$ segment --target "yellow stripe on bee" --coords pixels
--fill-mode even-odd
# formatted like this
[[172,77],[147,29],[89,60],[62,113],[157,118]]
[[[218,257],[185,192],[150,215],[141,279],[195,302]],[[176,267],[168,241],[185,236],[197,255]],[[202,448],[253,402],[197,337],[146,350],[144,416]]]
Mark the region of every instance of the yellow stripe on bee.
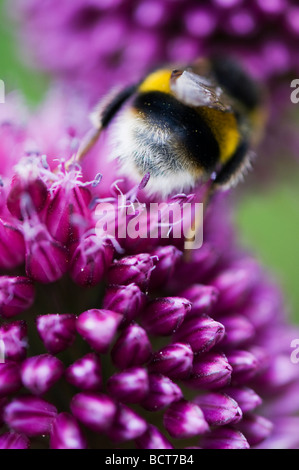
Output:
[[234,114],[230,113],[225,113],[221,111],[211,108],[206,107],[198,108],[200,113],[208,124],[216,139],[219,145],[220,153],[220,159],[221,163],[226,163],[235,152],[240,141],[240,135],[238,129],[237,122]]
[[166,69],[160,69],[148,75],[140,85],[138,89],[139,92],[145,92],[158,91],[166,93],[171,93],[170,86],[170,81],[172,70]]

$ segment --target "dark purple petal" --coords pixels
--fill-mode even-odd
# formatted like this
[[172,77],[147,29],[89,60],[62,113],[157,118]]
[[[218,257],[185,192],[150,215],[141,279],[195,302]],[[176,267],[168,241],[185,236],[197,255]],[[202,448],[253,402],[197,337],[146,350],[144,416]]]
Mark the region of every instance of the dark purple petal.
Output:
[[115,442],[122,442],[130,440],[135,439],[144,434],[147,429],[147,424],[145,420],[135,412],[123,404],[119,404],[116,416],[112,425],[108,432],[108,435],[111,440]]
[[25,396],[16,398],[5,407],[4,416],[5,422],[9,427],[17,432],[22,433],[30,437],[40,435],[49,434],[53,420],[55,419],[57,412],[56,408],[51,404],[41,398],[28,396]]
[[237,427],[244,435],[251,447],[252,446],[259,444],[267,438],[271,433],[273,428],[273,424],[267,419],[265,417],[252,414],[248,414],[243,417],[243,419],[238,423]]
[[48,196],[48,192],[46,184],[39,177],[33,177],[23,178],[22,175],[14,175],[12,179],[10,190],[7,197],[7,206],[9,210],[13,216],[19,219],[23,219],[24,215],[22,212],[22,200],[26,197],[30,196],[30,201],[33,207],[36,212],[40,212],[45,205]]
[[78,332],[90,345],[97,353],[105,353],[107,352],[116,333],[117,329],[123,318],[121,314],[115,312],[110,310],[100,309],[91,309],[80,314],[77,320],[76,327]]
[[164,414],[163,421],[165,428],[171,436],[178,439],[183,438],[188,438],[202,434],[209,430],[209,426],[200,407],[194,403],[188,402],[184,400],[180,400],[170,405]]
[[173,449],[173,447],[169,441],[163,436],[157,428],[151,425],[149,425],[147,431],[141,436],[136,440],[136,447],[139,449]]
[[268,367],[264,373],[257,377],[257,382],[262,389],[262,390],[267,391],[278,390],[289,385],[293,382],[298,379],[298,364],[293,364],[291,361],[289,356],[285,354],[280,354],[273,358],[272,359]]
[[157,411],[182,398],[182,392],[180,388],[176,383],[172,382],[169,378],[162,375],[154,374],[149,374],[149,391],[148,395],[142,403],[141,402],[142,406],[148,410],[153,411]]
[[0,276],[0,315],[9,318],[19,314],[31,307],[34,301],[35,292],[34,286],[31,280],[25,277],[20,276],[14,277],[4,276]]
[[50,436],[50,449],[86,449],[87,445],[86,440],[76,420],[68,413],[64,412],[59,414],[53,422],[51,431]]
[[22,385],[20,375],[20,368],[19,364],[12,362],[5,362],[0,364],[0,398],[1,398],[14,393],[20,389]]
[[75,315],[69,314],[49,314],[47,315],[39,316],[37,319],[37,329],[40,336],[47,350],[52,354],[57,354],[67,348],[72,344],[75,339],[76,333],[76,319]]
[[99,357],[94,353],[90,353],[79,359],[72,364],[68,367],[65,373],[66,380],[73,385],[83,390],[90,391],[97,391],[101,389],[102,383],[102,374],[101,361]]
[[194,353],[202,352],[206,352],[213,348],[216,344],[220,342],[224,336],[225,332],[224,326],[220,323],[215,321],[207,315],[202,315],[200,316],[193,316],[187,317],[181,326],[176,332],[174,336],[174,339],[179,342],[189,343]]
[[22,233],[18,229],[1,219],[0,220],[0,269],[11,269],[23,263],[25,258],[25,246],[24,239]]
[[199,315],[209,313],[217,301],[218,297],[218,291],[215,287],[198,284],[194,284],[194,285],[188,288],[181,292],[181,296],[187,298],[192,304],[190,315],[193,314]]
[[236,401],[227,395],[222,393],[210,393],[198,396],[192,401],[200,406],[206,420],[211,426],[221,426],[226,424],[239,422],[242,417],[242,413],[241,409]]
[[45,354],[41,355],[35,356],[26,359],[22,364],[21,369],[21,378],[24,386],[32,393],[36,395],[41,395],[45,393],[62,377],[64,370],[64,365],[59,359],[49,354]]
[[26,274],[33,279],[41,283],[50,283],[58,280],[65,274],[68,268],[68,253],[65,247],[53,239],[49,233],[48,233],[45,227],[37,236],[27,237],[25,233],[26,247]]
[[99,283],[103,278],[113,259],[114,249],[112,245],[98,238],[96,235],[93,234],[86,237],[82,237],[80,241],[77,244],[75,248],[72,248],[72,256],[70,262],[70,274],[73,281],[80,286],[93,286]]
[[136,318],[143,307],[145,303],[145,295],[138,286],[133,283],[126,286],[109,286],[106,291],[103,300],[103,308],[115,311],[123,315],[123,323],[127,324]]
[[115,374],[110,377],[107,382],[107,388],[110,395],[122,402],[127,403],[137,403],[143,400],[147,394],[149,390],[149,382],[148,375],[146,370],[142,368],[135,367]]
[[126,257],[114,262],[111,266],[108,273],[108,280],[110,284],[119,285],[126,285],[134,283],[144,290],[148,287],[148,285],[151,273],[154,267],[154,262],[152,256],[146,253]]
[[135,366],[140,366],[147,362],[151,355],[151,345],[146,332],[141,326],[133,324],[127,327],[120,335],[112,349],[111,356],[114,363],[119,369],[124,369]]
[[164,287],[173,275],[177,261],[182,257],[182,252],[175,247],[171,245],[163,247],[159,247],[151,253],[152,256],[157,257],[158,260],[155,265],[155,268],[152,272],[150,279],[150,289],[154,289],[160,287],[162,284]]
[[66,179],[61,185],[56,188],[47,210],[47,216],[46,223],[49,231],[53,238],[63,244],[77,240],[79,237],[86,229],[89,224],[90,212],[88,208],[91,198],[90,192],[87,188],[76,185],[76,183]]
[[4,352],[5,360],[16,361],[22,361],[26,356],[28,346],[27,339],[27,326],[25,321],[14,321],[14,322],[3,324],[0,328],[0,340],[2,340],[4,344]]
[[108,396],[89,392],[83,392],[74,396],[71,402],[71,411],[76,418],[86,426],[96,432],[102,433],[108,430],[111,426],[115,417],[117,409],[115,404]]
[[193,353],[190,345],[181,343],[173,343],[163,348],[159,351],[154,354],[148,366],[149,372],[159,373],[167,376],[174,379],[186,379],[190,374],[192,368],[193,358]]
[[216,307],[218,311],[228,311],[232,309],[241,307],[245,302],[253,287],[257,282],[260,271],[260,269],[256,262],[249,260],[245,260],[243,259],[239,266],[237,265],[223,271],[212,281],[212,285],[218,289],[219,295]]
[[214,389],[223,387],[229,384],[231,379],[232,368],[224,354],[210,352],[202,356],[200,355],[196,357],[194,363],[190,378],[186,382],[190,387],[195,388]]
[[186,299],[178,297],[161,297],[163,298],[158,298],[150,302],[144,310],[142,316],[142,323],[148,333],[158,335],[166,336],[175,333],[182,323],[185,317],[191,308],[191,303]]
[[226,389],[226,393],[236,401],[241,409],[243,413],[248,413],[246,412],[251,411],[262,403],[262,399],[253,389],[246,387],[231,387]]
[[25,436],[24,435],[12,432],[6,432],[0,436],[0,449],[27,449],[30,447],[30,443],[29,439]]
[[222,427],[215,429],[202,438],[201,444],[203,448],[208,449],[249,449],[250,447],[244,435],[239,431],[235,429],[228,427]]
[[231,349],[238,346],[254,337],[255,333],[254,327],[252,325],[245,316],[236,314],[232,314],[232,315],[221,317],[221,322],[225,328],[225,335],[222,342],[221,346],[226,346]]
[[232,367],[232,380],[234,384],[243,384],[247,382],[258,372],[258,368],[259,364],[258,360],[251,352],[243,350],[234,350],[227,353],[227,357],[229,362]]

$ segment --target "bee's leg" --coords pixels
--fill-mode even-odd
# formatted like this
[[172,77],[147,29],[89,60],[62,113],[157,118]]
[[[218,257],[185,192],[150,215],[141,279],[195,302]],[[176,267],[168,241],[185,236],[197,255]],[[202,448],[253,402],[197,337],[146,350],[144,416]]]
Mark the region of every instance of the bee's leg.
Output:
[[132,85],[115,93],[115,91],[100,102],[92,113],[91,118],[94,127],[86,134],[82,141],[76,154],[65,164],[68,168],[71,164],[80,162],[87,153],[96,143],[102,131],[110,122],[128,98],[135,92],[137,85]]
[[214,191],[221,188],[226,189],[236,185],[243,177],[246,172],[250,169],[251,165],[251,161],[253,156],[253,152],[249,151],[249,145],[247,141],[242,141],[239,145],[233,156],[229,160],[221,169],[217,175],[213,183],[210,196],[211,196]]

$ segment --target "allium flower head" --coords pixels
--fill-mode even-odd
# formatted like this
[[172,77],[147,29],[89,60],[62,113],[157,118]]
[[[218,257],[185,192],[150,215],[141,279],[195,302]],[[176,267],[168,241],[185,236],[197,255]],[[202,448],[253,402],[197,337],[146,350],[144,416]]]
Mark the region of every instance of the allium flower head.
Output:
[[[292,431],[298,430],[299,388],[297,366],[290,361],[290,340],[298,334],[288,323],[279,290],[257,261],[239,247],[230,218],[230,207],[225,194],[215,197],[204,216],[204,246],[193,250],[184,250],[184,238],[173,237],[175,225],[171,226],[166,238],[163,223],[155,238],[113,236],[97,229],[96,204],[110,204],[109,218],[120,209],[128,208],[142,196],[145,207],[151,203],[146,197],[146,180],[136,187],[116,182],[117,175],[107,175],[107,180],[114,178],[115,184],[109,189],[103,164],[101,178],[97,175],[89,182],[83,169],[77,165],[66,168],[69,151],[60,147],[56,166],[50,153],[49,164],[45,155],[50,148],[68,140],[65,130],[52,132],[53,146],[40,118],[40,132],[33,131],[32,122],[19,134],[2,124],[1,130],[20,150],[18,159],[12,150],[15,146],[0,143],[0,151],[6,160],[3,165],[1,195],[1,215],[0,338],[5,360],[0,365],[1,448],[9,449],[42,447],[55,449],[118,448],[122,446],[150,449],[201,448],[297,447],[299,443]],[[196,201],[197,195],[179,195],[165,203]],[[26,153],[26,143],[35,141],[35,153]],[[126,220],[120,219],[120,229],[133,218],[131,213]]]

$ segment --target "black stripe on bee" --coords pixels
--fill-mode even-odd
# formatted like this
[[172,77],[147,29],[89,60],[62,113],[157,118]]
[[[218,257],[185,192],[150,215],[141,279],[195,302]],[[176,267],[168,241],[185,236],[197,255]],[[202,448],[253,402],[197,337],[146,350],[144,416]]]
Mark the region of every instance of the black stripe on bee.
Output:
[[212,171],[219,160],[220,151],[218,143],[209,126],[196,110],[180,102],[172,96],[162,92],[154,91],[137,95],[132,104],[134,108],[144,116],[149,125],[169,135],[170,139],[176,139],[189,157],[198,167],[208,171]]

